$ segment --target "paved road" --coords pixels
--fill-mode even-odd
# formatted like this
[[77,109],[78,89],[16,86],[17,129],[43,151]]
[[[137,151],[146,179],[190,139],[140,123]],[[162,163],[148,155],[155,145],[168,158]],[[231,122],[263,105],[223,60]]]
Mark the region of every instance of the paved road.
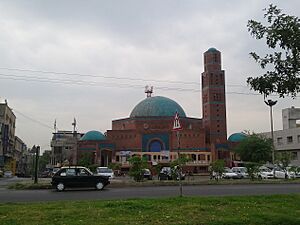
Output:
[[[41,202],[48,201],[71,200],[90,200],[113,199],[118,199],[141,198],[148,197],[146,198],[177,196],[179,195],[179,186],[167,186],[145,187],[135,187],[113,188],[108,186],[103,191],[89,190],[67,190],[63,192],[57,192],[53,190],[8,190],[4,188],[0,188],[0,202]],[[183,187],[183,196],[211,196],[246,195],[277,194],[300,193],[300,184],[252,184],[248,185],[245,184],[241,185],[208,185],[186,186]]]

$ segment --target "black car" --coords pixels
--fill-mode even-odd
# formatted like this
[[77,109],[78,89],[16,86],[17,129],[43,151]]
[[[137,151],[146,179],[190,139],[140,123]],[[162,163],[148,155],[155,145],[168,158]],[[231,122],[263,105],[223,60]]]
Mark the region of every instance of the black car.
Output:
[[108,177],[103,176],[95,175],[88,169],[84,167],[81,167],[72,166],[68,167],[63,167],[52,176],[52,180],[51,185],[59,191],[63,191],[65,188],[70,187],[79,187],[77,188],[86,187],[93,187],[97,189],[97,190],[101,190],[107,185],[110,183],[108,179]]

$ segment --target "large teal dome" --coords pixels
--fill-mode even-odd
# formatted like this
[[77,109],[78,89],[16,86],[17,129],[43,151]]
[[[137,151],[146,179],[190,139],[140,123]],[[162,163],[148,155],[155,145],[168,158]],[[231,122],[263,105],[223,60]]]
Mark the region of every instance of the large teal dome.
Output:
[[233,142],[240,142],[246,138],[248,136],[244,133],[233,133],[235,134],[230,135],[228,139],[228,141]]
[[175,116],[176,111],[177,111],[180,117],[186,117],[186,115],[184,111],[180,105],[174,101],[168,98],[160,96],[157,96],[153,97],[149,97],[138,103],[132,111],[130,115],[131,119],[133,117],[158,117],[171,116]]
[[95,130],[91,131],[90,131],[86,133],[82,136],[80,140],[83,141],[98,141],[105,140],[106,138],[101,132],[97,131],[93,131]]

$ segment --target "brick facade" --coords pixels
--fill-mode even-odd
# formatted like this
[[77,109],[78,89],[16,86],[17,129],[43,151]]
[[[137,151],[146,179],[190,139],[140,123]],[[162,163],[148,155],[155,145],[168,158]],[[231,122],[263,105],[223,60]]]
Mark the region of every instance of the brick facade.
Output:
[[[223,70],[221,70],[221,53],[215,49],[209,49],[204,55],[204,71],[202,74],[202,101],[203,119],[197,118],[191,118],[184,116],[180,117],[180,122],[183,128],[179,133],[180,144],[178,141],[177,132],[172,131],[175,112],[167,116],[142,116],[139,115],[148,111],[146,110],[138,111],[138,104],[129,118],[120,119],[112,121],[112,129],[106,131],[106,140],[92,141],[79,141],[79,149],[82,155],[85,151],[93,152],[95,157],[94,162],[102,166],[106,165],[101,157],[105,157],[101,154],[102,150],[107,152],[106,159],[111,159],[111,162],[116,162],[121,164],[123,168],[129,168],[128,158],[134,155],[138,155],[146,157],[151,164],[155,165],[159,163],[168,165],[172,161],[178,158],[178,153],[187,155],[191,160],[187,163],[186,170],[196,172],[207,172],[209,164],[214,160],[220,158],[229,159],[229,153],[226,147],[227,139],[226,113],[225,90],[225,75]],[[153,102],[155,97],[151,97],[151,94],[147,93],[147,98],[154,98],[146,103]],[[165,113],[162,109],[164,105],[159,105],[158,110]],[[170,101],[166,103],[176,106],[177,103]],[[142,104],[147,108],[149,104]],[[99,147],[101,143],[106,145]],[[112,147],[107,149],[108,144]],[[153,112],[153,107],[149,111]]]

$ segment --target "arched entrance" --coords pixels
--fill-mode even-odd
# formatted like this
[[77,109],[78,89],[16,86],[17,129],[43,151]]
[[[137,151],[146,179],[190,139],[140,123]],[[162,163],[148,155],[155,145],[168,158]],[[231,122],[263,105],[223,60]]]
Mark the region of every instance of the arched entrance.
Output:
[[150,141],[148,149],[149,152],[162,152],[160,151],[164,150],[164,146],[162,142],[159,140],[158,139]]

